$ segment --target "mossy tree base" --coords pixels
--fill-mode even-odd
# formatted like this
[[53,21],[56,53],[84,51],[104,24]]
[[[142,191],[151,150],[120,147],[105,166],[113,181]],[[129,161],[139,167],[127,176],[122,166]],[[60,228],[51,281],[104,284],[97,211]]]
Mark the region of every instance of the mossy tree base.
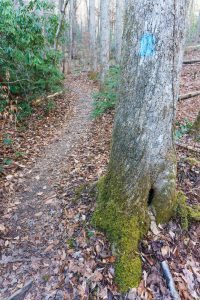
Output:
[[[98,184],[98,205],[92,219],[92,222],[94,226],[104,231],[113,245],[117,253],[113,253],[117,256],[115,279],[122,292],[126,292],[130,288],[138,286],[140,282],[142,273],[142,263],[138,251],[138,245],[143,236],[148,232],[150,221],[148,211],[148,205],[149,185],[145,183],[141,179],[141,187],[140,191],[141,197],[140,202],[134,201],[130,201],[130,195],[125,193],[123,184],[124,180],[122,175],[114,175],[110,170],[105,177],[101,178]],[[168,207],[163,213],[163,209],[159,210],[160,208],[154,206],[154,210],[161,211],[158,214],[159,220],[168,220],[172,215],[173,209],[168,200]],[[170,179],[168,183],[165,182],[165,189],[163,185],[159,196],[158,189],[155,195],[156,197],[156,201],[163,197],[166,201],[166,196],[171,185],[170,184]]]
[[116,282],[119,286],[122,292],[126,292],[131,287],[137,286],[141,280],[142,270],[142,263],[138,254],[138,243],[148,228],[148,218],[146,223],[142,222],[139,217],[139,213],[133,215],[127,212],[126,208],[124,207],[125,201],[120,201],[121,191],[119,184],[116,188],[113,196],[110,201],[107,202],[108,193],[112,191],[107,187],[110,183],[109,178],[110,174],[105,177],[103,177],[98,184],[99,193],[98,200],[98,207],[93,215],[92,222],[94,226],[106,232],[111,242],[116,250],[117,259],[116,266],[116,277],[115,275]]

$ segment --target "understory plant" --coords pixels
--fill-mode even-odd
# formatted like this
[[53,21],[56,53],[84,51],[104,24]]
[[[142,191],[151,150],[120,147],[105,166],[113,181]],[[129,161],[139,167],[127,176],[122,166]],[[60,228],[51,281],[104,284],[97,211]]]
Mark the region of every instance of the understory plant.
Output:
[[[8,106],[13,113],[12,106],[14,102],[17,107],[18,114],[24,117],[31,114],[31,101],[48,93],[60,90],[61,82],[63,77],[59,67],[61,58],[61,53],[53,48],[56,32],[59,22],[59,16],[54,13],[54,7],[49,0],[32,0],[27,3],[27,1],[19,0],[17,4],[12,0],[4,0],[0,2],[0,82],[0,113],[3,113]],[[62,34],[59,42],[62,43]]]
[[117,101],[117,92],[120,75],[120,67],[118,66],[111,66],[105,80],[104,86],[103,86],[102,90],[95,94],[94,95],[94,102],[93,117],[98,117],[100,116],[107,111],[114,109]]
[[184,123],[181,123],[177,122],[176,125],[177,127],[175,131],[175,136],[178,140],[179,139],[185,135],[186,134],[187,134],[191,131],[193,124],[189,121],[187,120],[189,119],[184,119]]

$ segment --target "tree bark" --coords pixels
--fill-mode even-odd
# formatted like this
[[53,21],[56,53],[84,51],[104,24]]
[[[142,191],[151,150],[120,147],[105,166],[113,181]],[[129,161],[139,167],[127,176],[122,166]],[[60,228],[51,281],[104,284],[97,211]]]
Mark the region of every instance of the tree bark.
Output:
[[109,6],[110,1],[108,0],[100,0],[100,80],[101,86],[103,86],[105,79],[106,76],[109,69],[109,59],[110,41],[110,27],[109,8],[110,4]]
[[195,42],[197,45],[200,39],[200,11],[199,14],[197,22],[197,30],[196,35]]
[[137,252],[138,243],[141,238],[148,230],[150,221],[148,215],[148,209],[152,209],[155,214],[158,224],[168,221],[173,214],[176,197],[176,156],[173,138],[173,123],[175,115],[175,109],[178,98],[179,86],[179,78],[182,62],[188,0],[182,0],[140,0],[128,1],[125,21],[124,32],[122,70],[121,82],[119,92],[119,101],[116,113],[111,153],[107,174],[99,183],[98,205],[93,218],[93,223],[98,227],[106,231],[113,244],[118,258],[116,266],[116,280],[122,291],[126,291],[129,287],[137,286],[140,280],[141,272],[141,262]]
[[69,52],[70,60],[74,59],[76,56],[76,26],[77,24],[76,20],[76,16],[77,0],[70,0],[70,47]]
[[193,130],[195,133],[196,134],[200,136],[200,111],[199,111],[198,115],[193,125]]
[[89,0],[89,37],[90,55],[90,69],[92,72],[96,72],[97,68],[97,57],[96,40],[96,26],[95,9],[95,0]]
[[59,24],[57,30],[54,44],[54,48],[56,51],[58,47],[58,43],[61,31],[62,26],[64,21],[66,9],[67,5],[69,1],[70,0],[65,0],[65,3],[64,1],[63,6],[61,10],[61,16]]
[[116,18],[115,35],[115,39],[116,43],[115,47],[116,51],[116,60],[117,64],[120,64],[121,60],[121,52],[122,44],[123,26],[124,9],[125,5],[124,0],[116,0]]

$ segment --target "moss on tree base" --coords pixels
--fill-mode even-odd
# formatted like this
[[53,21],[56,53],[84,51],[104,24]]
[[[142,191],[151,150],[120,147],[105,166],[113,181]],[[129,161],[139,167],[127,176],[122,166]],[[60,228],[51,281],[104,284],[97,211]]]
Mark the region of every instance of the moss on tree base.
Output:
[[[138,253],[138,243],[147,231],[149,226],[149,222],[148,218],[142,218],[144,215],[144,211],[135,211],[135,213],[131,213],[126,210],[126,199],[122,197],[122,190],[117,179],[114,182],[109,173],[108,175],[100,180],[98,186],[99,193],[98,198],[98,206],[93,216],[92,221],[94,226],[106,232],[109,239],[116,249],[116,253],[117,258],[115,271],[116,269],[115,279],[120,288],[121,292],[125,292],[130,288],[138,286],[141,279],[142,271],[142,263]],[[112,183],[115,184],[115,188],[110,189]]]

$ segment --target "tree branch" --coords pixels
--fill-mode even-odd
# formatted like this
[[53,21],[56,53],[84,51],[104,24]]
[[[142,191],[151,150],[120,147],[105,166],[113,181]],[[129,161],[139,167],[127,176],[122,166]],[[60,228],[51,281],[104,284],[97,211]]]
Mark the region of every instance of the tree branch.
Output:
[[182,95],[180,95],[178,101],[186,100],[187,99],[198,96],[200,95],[200,90],[198,91],[192,92]]
[[200,60],[188,60],[183,62],[184,65],[193,64],[200,63]]
[[64,5],[63,3],[63,7],[61,11],[61,17],[60,22],[57,29],[55,40],[54,45],[54,49],[57,50],[58,48],[58,41],[60,36],[61,30],[63,23],[65,15],[67,5],[68,5],[69,0],[65,0]]

